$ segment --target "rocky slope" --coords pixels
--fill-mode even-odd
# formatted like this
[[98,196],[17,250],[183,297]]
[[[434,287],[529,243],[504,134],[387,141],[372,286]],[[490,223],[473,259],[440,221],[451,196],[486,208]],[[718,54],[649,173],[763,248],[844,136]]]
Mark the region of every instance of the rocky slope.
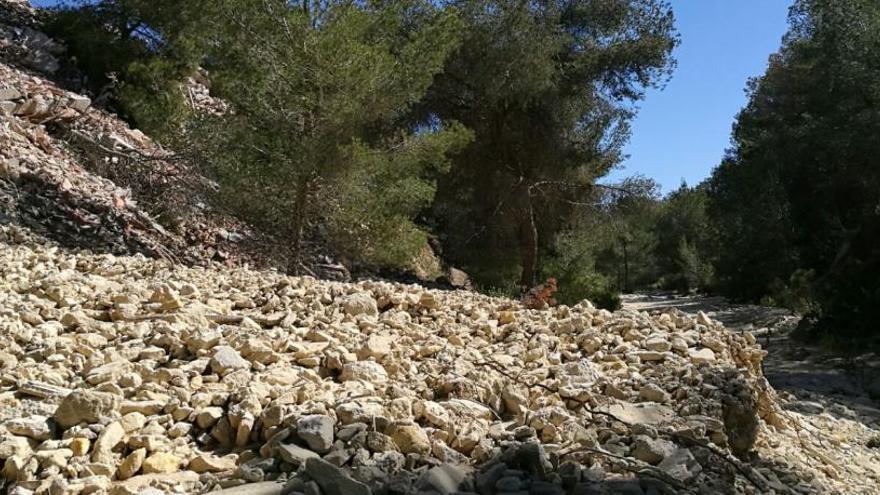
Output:
[[373,282],[345,284],[216,266],[193,268],[158,260],[67,251],[46,243],[17,227],[3,227],[0,236],[0,325],[4,336],[0,362],[0,456],[9,493],[196,493],[247,483],[252,493],[362,494],[373,493],[795,493],[876,493],[880,470],[880,451],[870,447],[871,429],[849,419],[781,410],[759,367],[764,353],[749,334],[735,334],[701,314],[694,319],[674,310],[654,316],[630,311],[609,313],[588,303],[530,311],[514,301],[469,293],[426,290],[418,286]]
[[[37,30],[41,13],[30,8],[24,0],[0,0],[0,224],[12,223],[25,226],[66,246],[90,246],[94,251],[118,254],[141,254],[194,264],[213,260],[231,263],[253,262],[278,266],[284,262],[270,238],[258,235],[233,217],[211,209],[204,197],[213,185],[191,170],[184,161],[111,113],[93,105],[90,98],[63,89],[52,80],[63,64],[64,47]],[[215,112],[223,104],[211,98],[204,86],[190,80],[189,100],[200,111]]]
[[[703,314],[689,316],[678,311],[607,313],[585,302],[573,307],[527,309],[517,301],[382,282],[346,284],[233,267],[250,256],[242,244],[244,227],[203,207],[190,180],[201,180],[151,139],[50,80],[63,49],[37,31],[39,15],[20,0],[0,0],[0,459],[5,493],[75,494],[200,493],[224,488],[229,493],[292,493],[314,495],[441,493],[519,494],[680,493],[880,493],[880,437],[848,410],[786,410],[760,372],[764,352],[749,333],[731,332]],[[193,102],[210,106],[215,103],[194,84]]]

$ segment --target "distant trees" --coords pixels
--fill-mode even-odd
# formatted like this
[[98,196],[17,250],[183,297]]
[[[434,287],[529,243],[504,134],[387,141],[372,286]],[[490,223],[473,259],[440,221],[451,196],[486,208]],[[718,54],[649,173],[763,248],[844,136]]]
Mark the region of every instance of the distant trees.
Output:
[[641,98],[646,87],[661,83],[672,68],[671,52],[676,43],[671,10],[664,0],[518,2],[514,1],[452,0],[444,4],[459,11],[464,25],[461,43],[438,74],[421,107],[424,112],[460,122],[474,132],[474,141],[461,153],[452,158],[451,172],[441,177],[432,214],[447,257],[470,272],[481,286],[534,286],[542,269],[542,257],[569,223],[569,217],[591,193],[591,185],[621,160],[621,147],[628,137],[632,102]]
[[707,188],[704,183],[692,188],[683,183],[679,188],[672,192],[664,199],[654,230],[656,234],[656,251],[658,270],[662,277],[657,284],[665,288],[684,291],[696,289],[704,291],[714,287],[715,279],[715,265],[718,248],[717,233],[713,219],[709,216],[709,200]]
[[797,0],[791,12],[791,28],[779,53],[773,57],[767,73],[750,84],[750,102],[737,118],[730,155],[714,173],[709,188],[712,216],[720,232],[717,271],[723,292],[748,299],[782,293],[787,300],[813,299],[821,326],[844,338],[875,336],[880,311],[880,112],[880,3],[867,0]]

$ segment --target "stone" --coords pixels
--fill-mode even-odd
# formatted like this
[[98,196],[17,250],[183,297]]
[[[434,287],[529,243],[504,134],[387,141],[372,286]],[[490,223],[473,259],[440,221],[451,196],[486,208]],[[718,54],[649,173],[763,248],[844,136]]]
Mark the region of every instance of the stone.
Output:
[[[781,459],[758,465],[770,491],[779,486],[852,494],[860,481],[876,479],[876,451],[866,445],[873,434],[862,410],[848,412],[823,399],[826,410],[810,415],[784,413],[782,406],[810,411],[811,395],[802,406],[784,392],[775,392],[762,375],[763,352],[754,337],[681,312],[604,311],[587,302],[529,310],[520,301],[376,280],[334,282],[246,268],[246,260],[224,258],[233,236],[203,231],[183,215],[180,228],[193,243],[206,234],[213,244],[204,250],[169,230],[163,238],[134,200],[141,194],[96,176],[44,125],[77,119],[76,130],[118,152],[163,157],[145,136],[120,124],[105,126],[109,114],[89,109],[77,114],[68,93],[30,75],[20,80],[10,65],[0,64],[0,80],[26,92],[34,111],[44,106],[44,116],[6,116],[9,126],[0,126],[0,174],[16,183],[26,177],[25,197],[39,191],[41,199],[0,215],[0,309],[3,424],[0,428],[0,453],[8,486],[18,493],[113,494],[195,493],[265,482],[267,492],[324,495],[336,493],[515,493],[533,495],[569,493],[658,493],[666,489],[657,479],[681,479],[687,490],[709,493],[747,487],[749,483],[700,444],[738,455],[750,471],[756,459]],[[122,256],[129,249],[111,242],[97,254],[54,245],[18,225],[17,215],[62,199],[68,228],[102,238],[104,229],[130,244],[169,249],[169,258],[179,257],[177,241],[197,258],[206,250],[226,263],[184,265],[140,256]],[[43,418],[39,425],[15,425],[34,416]],[[64,427],[51,418],[75,415]],[[33,225],[53,216],[34,213]],[[597,448],[621,459],[595,454]]]
[[214,426],[224,415],[224,410],[220,407],[206,407],[197,414],[196,419],[196,424],[203,429],[208,429]]
[[305,473],[311,478],[318,483],[325,495],[371,495],[371,489],[366,485],[349,477],[339,468],[317,457],[313,457],[308,459],[305,464]]
[[653,403],[643,403],[635,404],[623,401],[617,401],[617,402],[599,407],[599,411],[610,414],[629,424],[659,425],[674,421],[678,416],[673,410],[668,407]]
[[37,440],[46,440],[50,438],[54,435],[54,428],[48,417],[37,415],[24,418],[19,418],[8,420],[4,423],[5,428],[11,433],[23,436]]
[[653,465],[657,464],[671,454],[675,449],[675,445],[665,440],[651,438],[644,435],[638,435],[633,439],[632,450],[632,455],[637,459]]
[[21,93],[16,89],[12,87],[0,87],[0,100],[14,100],[22,97]]
[[648,401],[659,403],[667,403],[670,399],[670,395],[665,391],[653,383],[650,383],[643,386],[639,389],[639,395],[641,399]]
[[120,423],[126,433],[131,433],[141,430],[146,424],[146,416],[139,412],[133,412],[126,414],[121,418]]
[[307,444],[310,449],[320,454],[328,453],[333,444],[334,436],[334,427],[335,421],[331,417],[324,415],[308,415],[298,418],[296,425],[296,430],[297,436]]
[[360,361],[345,364],[340,377],[340,381],[348,381],[359,380],[376,384],[382,384],[388,381],[388,375],[385,369],[381,364],[371,361]]
[[91,100],[87,97],[79,95],[72,95],[68,97],[69,106],[73,109],[81,113],[87,110],[91,104]]
[[25,458],[31,455],[33,451],[32,445],[33,441],[21,436],[9,435],[4,437],[2,441],[0,441],[0,459],[6,459],[15,456]]
[[140,470],[146,457],[147,453],[146,449],[140,448],[131,452],[123,461],[120,465],[117,472],[117,478],[120,480],[124,480],[132,477]]
[[199,473],[232,471],[237,467],[236,464],[235,459],[227,457],[219,457],[207,454],[203,454],[195,457],[190,461],[187,468],[192,471]]
[[429,438],[422,428],[414,424],[395,424],[390,428],[389,435],[399,449],[404,454],[415,454],[426,455],[431,452],[431,444]]
[[682,483],[689,483],[700,474],[702,470],[702,466],[688,449],[680,448],[667,454],[663,461],[659,463],[658,467],[668,475]]
[[360,315],[375,316],[378,314],[378,310],[376,301],[370,294],[363,292],[359,292],[346,296],[342,301],[342,306],[346,314],[350,316],[356,316]]
[[821,414],[825,411],[825,407],[821,403],[813,401],[792,401],[787,403],[783,406],[785,409],[808,415],[816,415]]
[[82,456],[87,454],[91,446],[90,440],[86,438],[75,438],[71,440],[70,447],[72,451],[74,456]]
[[374,452],[382,452],[395,451],[399,450],[397,445],[391,437],[382,433],[374,431],[370,431],[366,433],[366,445],[368,449]]
[[364,360],[371,358],[379,360],[388,355],[391,351],[392,338],[390,336],[380,335],[372,335],[371,334],[358,352],[359,359]]
[[250,369],[250,363],[246,360],[234,349],[228,346],[216,346],[210,362],[212,371],[219,375],[224,376],[232,372],[239,370],[246,370]]
[[124,440],[125,432],[120,422],[114,421],[105,427],[98,436],[93,448],[92,457],[92,461],[100,463],[112,463],[112,451]]
[[522,444],[516,449],[515,456],[515,460],[520,469],[528,473],[541,479],[552,469],[552,465],[542,444],[535,442],[527,442]]
[[704,364],[713,364],[716,360],[715,352],[712,349],[704,348],[699,350],[693,349],[688,350],[688,354],[690,359],[693,363],[697,365]]
[[465,482],[471,471],[468,467],[449,464],[443,464],[428,470],[420,476],[416,484],[419,489],[426,491],[432,491],[444,495],[450,495],[464,490],[465,486]]
[[284,490],[285,485],[279,482],[271,481],[263,481],[265,482],[251,483],[237,487],[228,488],[212,492],[210,493],[213,495],[281,495],[284,493],[289,493]]
[[142,469],[145,474],[158,473],[172,473],[178,471],[182,462],[181,458],[169,453],[159,452],[151,455],[144,460],[142,465]]
[[648,338],[645,343],[645,348],[651,351],[655,351],[661,353],[669,351],[672,349],[672,345],[665,337],[659,336],[654,336]]
[[81,423],[86,423],[90,424],[99,422],[103,418],[108,417],[119,410],[121,402],[120,397],[113,394],[91,390],[80,389],[73,391],[63,399],[54,413],[53,418],[62,428],[66,429]]
[[420,401],[414,408],[417,418],[423,418],[433,425],[442,428],[444,428],[450,424],[451,416],[441,404],[433,401]]
[[120,405],[120,413],[124,415],[134,412],[140,413],[145,416],[149,416],[157,414],[161,412],[165,406],[165,402],[159,400],[137,401],[132,401],[128,400],[126,401],[122,401]]
[[317,453],[294,444],[279,444],[276,448],[276,455],[286,462],[296,466],[303,464],[309,459],[314,458],[320,458]]

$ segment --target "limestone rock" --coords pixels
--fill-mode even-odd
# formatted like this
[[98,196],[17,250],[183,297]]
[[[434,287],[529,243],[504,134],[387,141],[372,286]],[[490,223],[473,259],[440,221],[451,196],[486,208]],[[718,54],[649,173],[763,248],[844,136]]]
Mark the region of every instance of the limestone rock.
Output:
[[195,457],[189,462],[188,469],[198,473],[230,471],[236,469],[236,464],[235,460],[228,457],[218,457],[211,455],[204,454]]
[[708,348],[704,348],[699,350],[693,349],[689,350],[688,353],[690,358],[693,363],[698,365],[703,364],[710,364],[716,362],[716,357],[714,351]]
[[276,447],[277,455],[283,460],[295,466],[298,466],[305,463],[308,459],[320,457],[317,453],[294,444],[281,444]]
[[360,361],[345,364],[339,379],[345,381],[359,380],[377,384],[385,383],[388,379],[388,375],[385,369],[381,364],[371,361]]
[[113,394],[91,390],[74,390],[63,399],[55,412],[53,418],[61,427],[66,429],[81,423],[95,423],[119,410],[121,402],[119,396]]
[[376,301],[370,294],[363,292],[359,292],[346,296],[342,301],[342,305],[345,313],[351,316],[357,316],[363,314],[370,316],[375,316],[378,314],[378,310]]
[[99,463],[112,463],[112,452],[122,441],[125,435],[125,432],[120,422],[114,421],[106,426],[98,436],[93,449],[92,460]]
[[172,454],[160,452],[151,455],[144,460],[142,465],[142,469],[145,474],[158,473],[172,473],[178,471],[182,462],[180,458]]
[[414,424],[396,424],[391,427],[389,435],[403,454],[416,454],[427,455],[431,450],[431,446],[429,438],[422,428]]
[[664,403],[670,401],[670,395],[664,390],[654,384],[646,384],[639,389],[639,395],[643,400],[659,403]]
[[248,370],[251,364],[246,360],[234,349],[228,346],[219,346],[215,348],[210,364],[212,371],[222,376],[238,370]]
[[308,444],[309,448],[320,454],[328,453],[333,444],[334,436],[334,427],[335,421],[328,416],[322,415],[308,415],[302,417],[297,420],[296,429],[297,436]]
[[123,480],[127,479],[135,475],[141,468],[146,457],[147,452],[145,448],[141,448],[133,451],[125,458],[118,468],[117,475],[118,479]]
[[635,458],[650,464],[657,464],[670,455],[675,451],[675,445],[665,440],[659,439],[654,439],[644,435],[639,435],[634,438],[632,449],[632,454]]
[[25,418],[12,419],[5,422],[4,425],[8,431],[16,435],[20,435],[37,440],[46,440],[52,437],[54,433],[54,428],[49,419],[44,416],[35,415]]

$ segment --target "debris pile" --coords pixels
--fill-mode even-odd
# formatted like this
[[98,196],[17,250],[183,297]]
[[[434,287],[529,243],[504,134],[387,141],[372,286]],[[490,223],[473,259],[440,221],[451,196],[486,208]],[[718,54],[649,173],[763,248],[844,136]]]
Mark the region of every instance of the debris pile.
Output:
[[782,409],[759,371],[764,353],[749,334],[733,333],[703,315],[692,318],[674,310],[660,315],[599,310],[587,303],[536,310],[515,301],[470,293],[428,290],[419,286],[367,281],[350,284],[284,276],[276,272],[177,265],[161,260],[66,251],[40,241],[16,226],[0,227],[0,385],[0,459],[9,493],[197,493],[247,484],[252,493],[386,494],[475,492],[480,494],[705,493],[871,493],[880,477],[878,450],[868,447],[868,429],[853,421],[820,415],[821,430],[804,413]]
[[[45,78],[56,70],[62,47],[31,27],[9,23],[25,23],[31,10],[24,4],[2,0],[0,23],[0,222],[24,225],[67,246],[90,246],[97,251],[125,254],[139,253],[190,263],[202,263],[210,260],[231,262],[252,260],[271,263],[267,239],[258,239],[246,225],[207,207],[203,193],[213,186],[174,155],[136,129],[132,129],[114,115],[95,107],[88,97],[67,91]],[[210,97],[204,84],[192,80],[188,86],[193,104],[203,111],[222,111],[222,103]],[[252,239],[261,241],[263,248],[251,248]]]

